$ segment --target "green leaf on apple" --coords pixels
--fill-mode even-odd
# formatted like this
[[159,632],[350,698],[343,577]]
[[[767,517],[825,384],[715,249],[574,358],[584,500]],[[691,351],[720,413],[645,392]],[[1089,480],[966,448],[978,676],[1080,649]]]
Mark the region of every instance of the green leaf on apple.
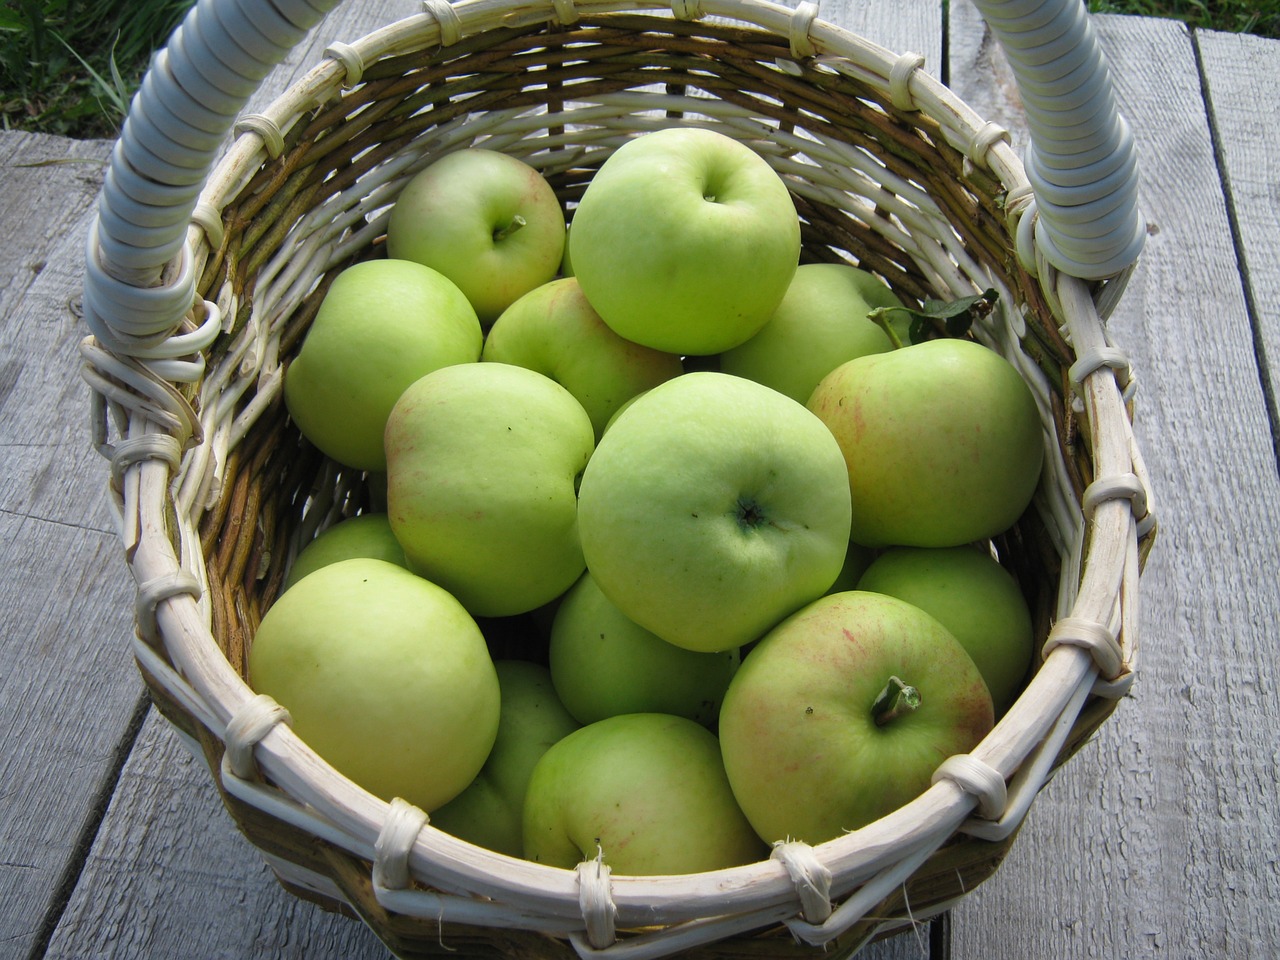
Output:
[[906,312],[912,319],[909,336],[911,343],[920,342],[926,330],[926,324],[931,325],[941,322],[947,335],[951,337],[962,337],[967,333],[974,321],[990,314],[999,296],[998,291],[991,288],[979,294],[947,301],[929,299],[925,301],[919,310],[904,306],[881,307],[871,311],[867,318],[883,328],[897,347],[904,346],[888,325],[888,315],[893,312]]

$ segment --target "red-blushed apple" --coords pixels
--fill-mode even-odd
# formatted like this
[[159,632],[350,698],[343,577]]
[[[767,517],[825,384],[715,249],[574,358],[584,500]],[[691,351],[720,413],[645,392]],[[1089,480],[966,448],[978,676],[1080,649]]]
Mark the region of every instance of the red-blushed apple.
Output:
[[568,240],[573,270],[586,296],[606,323],[624,338],[673,354],[711,354],[734,347],[756,333],[768,320],[783,297],[798,264],[800,244],[799,218],[785,182],[759,154],[726,134],[700,128],[667,128],[637,136],[608,157],[593,177],[575,210]]
[[249,652],[249,683],[255,691],[269,695],[289,711],[294,732],[327,763],[383,801],[400,797],[430,813],[465,790],[481,769],[493,745],[499,722],[500,696],[498,680],[481,631],[467,611],[446,590],[388,561],[355,557],[330,564],[300,580],[265,612]]
[[617,335],[600,318],[583,295],[575,277],[552,280],[525,294],[501,314],[486,336],[481,359],[514,364],[536,370],[561,384],[580,402],[592,420],[597,440],[615,411],[634,395],[683,373],[680,357],[636,344]]
[[414,380],[442,366],[479,360],[483,335],[477,316],[461,291],[443,275],[423,265],[401,260],[370,260],[346,267],[331,284],[297,355],[286,369],[283,394],[288,412],[306,438],[330,458],[353,468],[382,472],[386,464],[383,440],[386,418],[399,395]]
[[919,607],[937,619],[957,638],[976,663],[992,695],[997,717],[1001,716],[1021,690],[1033,658],[1034,641],[1032,617],[1025,598],[1014,576],[995,559],[988,548],[967,545],[953,548],[889,548],[879,555],[864,572],[856,588],[893,596]]
[[386,433],[388,517],[411,570],[435,581],[455,595],[475,617],[503,617],[525,613],[550,602],[574,584],[585,568],[577,522],[576,482],[593,451],[594,435],[589,416],[566,389],[540,373],[508,364],[476,362],[441,369],[417,381],[404,391],[388,418]]
[[739,663],[738,649],[712,653],[691,651],[668,643],[624,616],[602,592],[588,572],[566,593],[557,610],[550,633],[549,660],[552,682],[567,710],[582,724],[625,713],[672,713],[713,728],[724,692]]
[[992,701],[978,669],[959,643],[936,619],[897,598],[857,591],[824,596],[782,622],[747,653],[728,690],[720,714],[719,736],[725,768],[737,801],[760,837],[770,843],[790,838],[816,845],[867,825],[912,800],[929,787],[934,770],[949,756],[970,751],[993,727]]
[[867,317],[876,308],[902,306],[900,301],[884,281],[870,273],[845,263],[807,263],[799,266],[781,303],[764,327],[748,341],[719,355],[720,371],[749,378],[778,390],[804,404],[823,377],[842,362],[867,354],[888,352],[894,346],[882,328]]
[[501,690],[501,710],[496,739],[486,762],[473,782],[457,797],[431,814],[431,824],[471,843],[515,857],[523,857],[522,819],[525,795],[534,766],[550,746],[580,726],[562,705],[556,694],[547,667],[531,661],[503,659],[494,662]]
[[582,475],[578,503],[578,526],[586,564],[600,589],[624,615],[671,644],[703,652],[725,651],[755,640],[786,615],[825,592],[835,580],[846,558],[850,518],[847,474],[840,450],[829,430],[801,404],[763,385],[718,372],[688,373],[653,388],[635,399],[608,427]]
[[552,188],[538,170],[516,157],[483,148],[464,148],[440,157],[412,178],[394,203],[386,231],[389,255],[423,263],[450,277],[469,298],[483,326],[490,325],[506,307],[524,293],[553,278],[559,270],[564,250],[566,225],[563,210]]
[[403,549],[395,538],[385,513],[368,513],[355,515],[341,520],[327,528],[300,550],[290,566],[282,589],[287,589],[307,574],[339,560],[362,557],[385,560],[407,568]]
[[1038,483],[1044,455],[1044,430],[1033,393],[1014,366],[997,352],[973,341],[944,338],[850,360],[835,369],[820,382],[807,404],[836,437],[845,457],[853,510],[851,539],[866,546],[956,546],[989,538],[1010,528],[1029,505]]
[[535,767],[527,790],[523,826],[526,859],[566,869],[601,856],[617,875],[669,875],[717,870],[763,859],[768,853],[736,805],[725,776],[715,736],[695,722],[672,714],[625,714],[597,721],[569,734],[547,750]]

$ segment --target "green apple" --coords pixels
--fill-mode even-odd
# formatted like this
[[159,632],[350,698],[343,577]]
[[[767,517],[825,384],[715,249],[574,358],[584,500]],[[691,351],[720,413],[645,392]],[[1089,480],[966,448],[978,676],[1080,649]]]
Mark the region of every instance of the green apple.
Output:
[[617,335],[601,319],[583,295],[575,277],[552,280],[525,294],[501,314],[488,333],[480,359],[514,364],[536,370],[561,384],[580,402],[590,417],[598,439],[615,410],[636,394],[683,373],[680,357],[636,344]]
[[288,589],[306,575],[339,560],[363,557],[385,560],[407,568],[403,549],[395,537],[385,513],[357,514],[341,520],[324,530],[300,550],[290,566],[282,589]]
[[431,824],[466,841],[515,857],[523,857],[522,821],[525,795],[533,768],[549,747],[580,726],[557,699],[547,667],[525,660],[499,660],[494,662],[501,690],[501,710],[496,739],[485,764],[473,782],[461,794],[431,814]]
[[892,597],[858,591],[824,596],[782,622],[745,656],[722,705],[719,734],[725,768],[738,803],[759,835],[769,843],[789,838],[816,845],[873,822],[918,796],[929,787],[934,770],[949,756],[970,751],[993,727],[993,703],[977,668],[956,639],[940,623],[916,607]]
[[499,722],[500,694],[497,676],[479,628],[461,605],[444,590],[389,561],[356,557],[330,564],[298,581],[269,608],[258,627],[249,655],[249,682],[254,690],[271,696],[290,712],[292,728],[320,757],[357,784],[385,801],[400,797],[430,813],[462,792],[480,771],[494,743]]
[[482,325],[486,326],[521,295],[555,277],[562,261],[566,230],[564,214],[552,187],[536,169],[516,157],[480,148],[464,148],[442,156],[412,178],[393,205],[386,231],[389,255],[426,264],[453,280],[473,305]]
[[970,340],[940,339],[850,360],[834,369],[816,388],[807,405],[831,430],[845,455],[853,509],[852,540],[868,546],[952,546],[987,539],[1010,528],[1029,504],[1037,486],[1043,459],[1043,428],[1032,391],[1012,364],[993,350]]
[[550,747],[535,767],[527,789],[523,826],[526,859],[566,869],[601,856],[614,873],[629,875],[669,875],[717,870],[763,859],[768,853],[738,809],[726,779],[715,735],[692,720],[667,714],[644,713],[614,716],[580,728]]
[[334,279],[321,304],[299,352],[285,371],[284,397],[288,412],[304,436],[326,455],[347,466],[377,472],[385,469],[383,434],[387,416],[400,393],[413,381],[439,367],[478,360],[484,336],[474,311],[459,289],[441,274],[423,265],[400,260],[372,260],[348,266]]
[[992,695],[997,717],[1003,714],[1021,690],[1032,662],[1034,643],[1032,618],[1025,598],[1015,578],[992,555],[989,549],[967,545],[953,548],[925,548],[895,547],[884,551],[868,567],[858,582],[858,589],[893,596],[917,606],[936,618],[957,638],[976,663]]
[[552,680],[562,703],[579,722],[586,724],[611,716],[628,713],[671,713],[713,728],[724,692],[740,661],[737,649],[712,653],[695,652],[668,643],[624,616],[603,593],[588,572],[566,593],[557,610],[550,637],[549,661]]
[[850,521],[848,483],[843,458],[831,432],[802,405],[769,388],[725,373],[685,373],[642,394],[613,421],[584,471],[579,492],[579,532],[587,566],[603,593],[630,619],[670,643],[702,652],[727,651],[758,638],[786,615],[825,592],[835,580],[846,557]]
[[875,308],[902,306],[893,291],[877,276],[846,263],[810,263],[799,266],[781,303],[764,327],[748,341],[719,355],[720,370],[770,386],[804,404],[823,377],[842,362],[867,354],[888,352],[893,346],[887,334],[867,316]]
[[584,559],[578,536],[576,482],[593,451],[594,433],[588,414],[566,389],[536,371],[507,364],[475,362],[436,370],[408,387],[392,409],[386,428],[389,519],[397,540],[402,544],[410,569],[450,590],[474,616],[503,617],[532,611],[567,590],[584,571]]
[[589,301],[608,325],[626,339],[674,354],[712,354],[731,348],[751,337],[766,323],[784,295],[797,266],[800,248],[799,218],[785,183],[759,154],[727,135],[699,128],[669,128],[647,133],[627,142],[605,160],[588,185],[575,212],[569,242],[573,269]]

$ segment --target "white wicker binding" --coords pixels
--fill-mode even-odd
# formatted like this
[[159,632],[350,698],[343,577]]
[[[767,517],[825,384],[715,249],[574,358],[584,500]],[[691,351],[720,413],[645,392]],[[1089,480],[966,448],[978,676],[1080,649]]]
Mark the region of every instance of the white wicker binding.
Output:
[[[1101,292],[1067,271],[1030,214],[1034,199],[1027,173],[1003,136],[923,71],[916,55],[897,56],[816,18],[811,3],[794,10],[758,0],[677,0],[668,7],[677,17],[722,16],[790,37],[792,53],[857,77],[940,121],[950,142],[1007,186],[1023,247],[1080,358],[1071,372],[1086,423],[1091,424],[1096,481],[1086,495],[1089,533],[1053,443],[1038,506],[1065,562],[1055,626],[1039,674],[990,735],[967,756],[946,762],[925,795],[872,825],[821,846],[785,845],[769,860],[712,874],[657,878],[611,876],[592,860],[575,871],[558,870],[484,851],[432,828],[426,819],[374,798],[335,773],[289,730],[286,713],[250,690],[219,652],[200,593],[206,577],[195,524],[220,487],[227,455],[280,386],[278,328],[323,271],[382,232],[378,215],[427,156],[410,150],[295,226],[291,245],[261,270],[250,321],[218,369],[206,371],[201,351],[240,306],[231,290],[193,308],[189,285],[218,239],[220,210],[301,115],[359,82],[362,70],[385,54],[436,45],[496,24],[524,24],[652,5],[624,2],[465,0],[453,6],[434,0],[420,14],[328,51],[328,57],[259,116],[239,119],[240,136],[196,192],[139,178],[120,150],[87,253],[85,375],[94,390],[94,439],[112,463],[111,487],[130,568],[139,586],[137,659],[182,705],[228,744],[220,777],[227,792],[375,864],[375,892],[387,910],[450,922],[541,930],[567,937],[580,955],[654,958],[782,921],[802,941],[822,945],[849,929],[957,830],[997,840],[1017,829],[1090,692],[1119,698],[1133,678],[1137,641],[1138,537],[1154,524],[1153,503],[1125,409],[1132,382],[1124,355],[1109,343],[1100,315],[1119,292],[1129,263],[1113,264]],[[874,218],[933,277],[938,293],[961,297],[1001,283],[964,254],[928,195],[897,180],[886,193],[861,158],[839,145],[778,138],[769,159],[784,176],[793,171],[790,147],[805,153],[804,184],[825,202],[886,203],[902,225]],[[452,130],[431,132],[433,152],[483,138],[536,164],[549,162],[521,137],[548,126],[548,117],[496,112]],[[135,196],[145,189],[189,212],[187,217],[145,236],[121,243],[111,201],[119,180]],[[1017,363],[1044,405],[1049,401],[1042,373],[1015,348],[1022,321],[1006,295],[977,329],[976,336]],[[685,105],[725,132],[754,137],[751,120],[727,104],[698,99]],[[229,119],[273,60],[265,45],[255,71],[219,105]],[[626,98],[604,98],[591,108],[595,117],[628,113]],[[196,12],[206,20],[233,7],[232,0],[201,0]],[[173,386],[199,383],[199,416]],[[273,49],[279,55],[306,30],[300,17]],[[294,874],[290,879],[333,895],[326,878]],[[317,503],[301,539],[327,520],[323,503]],[[592,148],[608,152],[626,133],[602,135]],[[1117,204],[1131,215],[1117,230],[1132,229],[1133,198],[1124,195]],[[983,9],[1040,8],[1041,3],[987,3]],[[252,759],[274,787],[244,775]],[[650,931],[616,940],[616,930],[641,926]]]

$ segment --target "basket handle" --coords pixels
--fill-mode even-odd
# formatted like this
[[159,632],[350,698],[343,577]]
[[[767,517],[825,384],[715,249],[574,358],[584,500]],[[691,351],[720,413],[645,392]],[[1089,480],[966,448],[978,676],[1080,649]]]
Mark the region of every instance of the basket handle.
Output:
[[1146,239],[1146,225],[1138,206],[1138,166],[1132,133],[1117,105],[1109,69],[1084,0],[972,0],[1001,45],[1013,73],[1026,114],[1031,141],[1022,159],[1035,198],[1035,241],[1046,260],[1063,273],[1083,280],[1104,280],[1122,273],[1136,261]]
[[[197,330],[174,334],[196,304],[194,269],[184,242],[200,193],[225,138],[262,80],[340,0],[199,0],[153,62],[132,103],[114,151],[87,243],[83,318],[101,345],[115,354],[153,362],[169,370],[183,365],[163,362],[193,355],[219,326],[206,319]],[[1035,222],[1035,239],[1044,258],[1060,271],[1082,279],[1103,280],[1120,274],[1135,261],[1146,232],[1136,204],[1137,169],[1132,137],[1116,106],[1109,73],[1082,0],[973,0],[1006,51],[1027,108],[1032,141],[1025,164],[1035,199],[1037,217],[1024,214],[1024,223]],[[458,26],[458,16],[446,0],[424,0],[424,7],[452,29]],[[547,0],[549,17],[573,0]]]

